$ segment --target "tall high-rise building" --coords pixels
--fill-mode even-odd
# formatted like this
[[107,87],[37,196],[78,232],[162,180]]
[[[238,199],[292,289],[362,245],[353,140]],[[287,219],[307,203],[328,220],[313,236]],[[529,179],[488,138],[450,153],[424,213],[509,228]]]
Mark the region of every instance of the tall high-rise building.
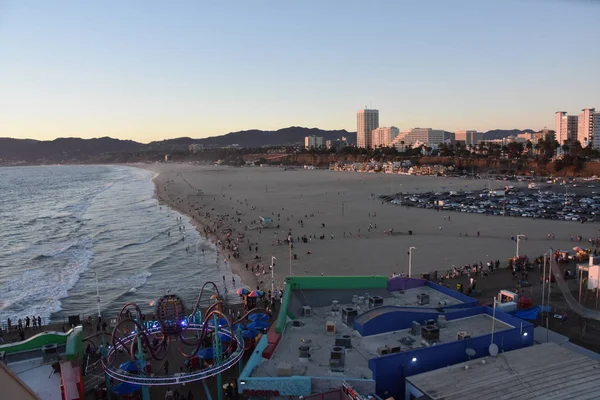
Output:
[[460,130],[455,132],[455,141],[459,141],[464,142],[465,146],[471,145],[473,146],[478,144],[479,142],[483,140],[483,133],[478,132],[474,130]]
[[372,144],[372,148],[385,147],[390,147],[393,139],[399,134],[399,129],[393,126],[391,127],[380,127],[375,129],[371,132]]
[[556,133],[556,140],[562,145],[565,141],[569,142],[573,142],[577,140],[578,124],[578,116],[574,115],[567,115],[567,112],[563,111],[559,111],[555,113]]
[[595,108],[587,108],[582,110],[578,117],[578,126],[577,139],[580,143],[582,147],[586,147],[593,144],[593,117],[595,113]]
[[596,149],[600,149],[600,112],[595,112],[592,116],[592,146]]
[[357,147],[364,148],[373,148],[372,137],[372,131],[379,127],[379,111],[374,109],[365,109],[357,112]]

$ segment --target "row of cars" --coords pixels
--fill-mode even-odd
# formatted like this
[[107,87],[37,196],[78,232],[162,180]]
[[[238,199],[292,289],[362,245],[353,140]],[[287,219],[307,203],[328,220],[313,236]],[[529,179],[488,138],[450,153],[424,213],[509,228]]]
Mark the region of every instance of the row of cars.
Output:
[[577,221],[582,222],[595,221],[596,215],[600,215],[600,194],[580,195],[573,193],[559,193],[547,190],[522,190],[512,187],[508,187],[504,190],[463,191],[429,192],[379,196],[382,200],[395,205],[420,208],[481,214],[559,220]]

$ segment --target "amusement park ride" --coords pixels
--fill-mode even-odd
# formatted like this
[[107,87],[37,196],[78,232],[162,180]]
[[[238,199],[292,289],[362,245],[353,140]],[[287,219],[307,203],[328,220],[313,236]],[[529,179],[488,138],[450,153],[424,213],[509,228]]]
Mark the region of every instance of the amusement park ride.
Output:
[[[250,329],[245,329],[242,322],[249,318],[263,316],[264,314],[250,315],[262,311],[255,308],[248,311],[237,321],[233,321],[225,314],[224,303],[214,282],[206,282],[202,287],[191,314],[186,314],[184,303],[178,295],[168,293],[155,302],[155,321],[144,323],[140,307],[134,303],[127,303],[121,310],[111,335],[108,347],[103,342],[101,364],[106,378],[107,392],[110,399],[110,378],[121,383],[140,386],[143,400],[150,399],[149,387],[154,386],[173,386],[202,380],[208,397],[211,398],[205,379],[216,376],[218,399],[222,400],[222,373],[240,362],[244,353],[251,345],[258,332]],[[189,372],[177,372],[170,374],[161,374],[153,373],[149,360],[161,361],[167,357],[174,346],[189,363]],[[202,319],[200,304],[206,286],[213,286],[215,294],[211,295],[211,303]],[[181,350],[182,344],[193,349],[189,354]],[[199,364],[199,359],[210,360],[204,367]]]

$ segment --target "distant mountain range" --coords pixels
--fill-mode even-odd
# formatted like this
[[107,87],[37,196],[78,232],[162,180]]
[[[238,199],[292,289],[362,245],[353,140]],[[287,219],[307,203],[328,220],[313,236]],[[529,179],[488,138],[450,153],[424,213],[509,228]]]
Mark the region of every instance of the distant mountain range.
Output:
[[[190,144],[202,144],[206,148],[225,147],[235,145],[248,148],[254,148],[276,146],[297,145],[304,143],[304,137],[312,135],[321,136],[326,140],[333,140],[345,136],[350,144],[356,144],[356,132],[349,132],[345,130],[323,130],[316,128],[289,127],[274,131],[251,130],[228,133],[224,135],[198,139],[185,137],[153,142],[145,144],[129,140],[123,140],[107,137],[91,139],[69,138],[61,138],[50,141],[42,141],[27,139],[0,138],[0,162],[48,163],[64,163],[81,161],[106,154],[121,153],[170,152],[186,150]],[[522,130],[493,130],[484,133],[484,138],[489,140],[501,138],[524,132],[534,132],[530,129]]]

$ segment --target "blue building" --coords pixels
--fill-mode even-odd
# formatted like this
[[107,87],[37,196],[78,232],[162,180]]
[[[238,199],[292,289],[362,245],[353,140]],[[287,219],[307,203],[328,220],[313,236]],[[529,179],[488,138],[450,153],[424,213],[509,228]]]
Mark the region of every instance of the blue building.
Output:
[[248,397],[307,396],[339,389],[346,382],[363,395],[403,398],[406,392],[405,378],[489,355],[490,344],[494,343],[500,351],[509,351],[533,345],[533,325],[500,311],[480,306],[476,300],[447,288],[419,279],[356,276],[354,277],[295,277],[287,279],[285,293],[276,328],[262,338],[239,378],[238,389]]

